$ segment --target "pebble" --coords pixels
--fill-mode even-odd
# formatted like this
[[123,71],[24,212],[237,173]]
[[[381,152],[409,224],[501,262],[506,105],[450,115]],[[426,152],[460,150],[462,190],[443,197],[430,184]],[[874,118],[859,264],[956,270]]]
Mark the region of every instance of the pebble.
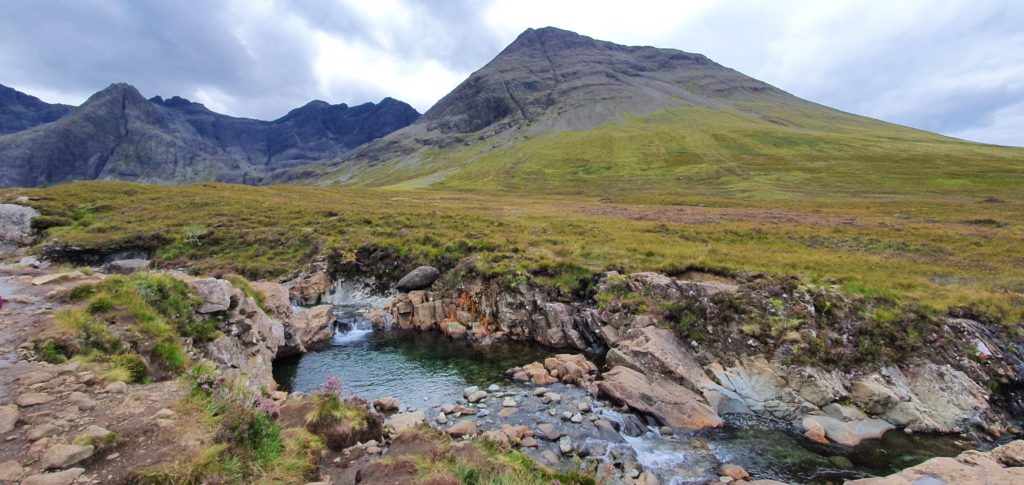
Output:
[[534,396],[542,396],[549,391],[548,390],[548,389],[544,387],[537,387],[533,392]]
[[497,392],[501,391],[501,387],[499,385],[495,384],[491,384],[487,389],[488,392]]
[[581,423],[583,420],[582,414],[577,413],[573,415],[572,415],[570,419],[571,422],[576,423]]
[[568,411],[562,413],[561,418],[566,421],[571,420],[573,416],[573,413],[572,413]]
[[547,413],[551,416],[556,416],[558,412],[556,408],[549,408],[547,411]]
[[436,416],[435,421],[439,424],[445,424],[447,421],[447,417],[445,413],[441,412]]
[[128,384],[122,381],[117,381],[109,384],[105,387],[105,391],[109,393],[123,393],[127,392],[128,388]]
[[517,405],[516,401],[512,398],[508,397],[503,400],[502,406],[503,404],[503,407],[516,407]]
[[584,413],[588,413],[591,412],[591,407],[589,403],[585,402],[581,402],[577,403],[577,408],[580,412]]

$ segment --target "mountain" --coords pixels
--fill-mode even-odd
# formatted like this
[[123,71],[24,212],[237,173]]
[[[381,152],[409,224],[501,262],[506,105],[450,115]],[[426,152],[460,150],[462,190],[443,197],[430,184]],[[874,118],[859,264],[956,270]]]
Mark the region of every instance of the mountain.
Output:
[[554,28],[527,29],[511,44],[432,107],[417,122],[335,159],[274,174],[280,180],[371,186],[434,187],[446,189],[605,196],[626,189],[658,197],[691,193],[762,198],[789,197],[807,190],[837,190],[851,195],[892,190],[938,191],[943,188],[942,178],[965,179],[966,186],[1010,169],[1018,172],[1024,150],[984,146],[847,113],[805,100],[719,64],[702,55],[663,48],[622,46]]
[[21,131],[38,125],[54,121],[72,112],[75,108],[67,105],[46,103],[35,97],[6,86],[0,85],[0,135]]
[[179,97],[146,99],[132,85],[114,84],[90,97],[81,107],[54,121],[0,137],[0,167],[9,176],[0,181],[0,186],[35,186],[77,180],[110,179],[168,183],[214,180],[244,183],[258,182],[268,173],[296,165],[339,156],[351,149],[414,122],[420,115],[407,104],[388,98],[377,104],[369,103],[353,107],[316,101],[294,110],[278,120],[266,121],[230,117],[210,111],[204,106]]

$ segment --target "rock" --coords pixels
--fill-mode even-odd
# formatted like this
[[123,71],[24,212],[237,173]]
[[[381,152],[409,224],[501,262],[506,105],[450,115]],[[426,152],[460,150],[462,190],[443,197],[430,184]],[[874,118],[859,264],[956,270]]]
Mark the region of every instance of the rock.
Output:
[[123,259],[109,262],[103,265],[102,270],[104,273],[113,274],[119,274],[126,275],[142,271],[149,269],[151,262],[146,259]]
[[516,407],[517,405],[516,401],[513,398],[509,397],[505,397],[502,403],[503,408],[504,407]]
[[43,423],[32,427],[27,430],[26,437],[29,441],[36,441],[42,438],[54,435],[62,431],[60,428],[50,423]]
[[162,408],[153,415],[151,419],[170,419],[174,418],[176,414],[174,411],[167,408]]
[[606,359],[608,366],[625,366],[642,373],[656,372],[672,376],[691,390],[695,391],[713,385],[693,355],[691,349],[680,341],[671,329],[650,326],[627,331],[616,347],[608,352]]
[[68,272],[66,273],[55,273],[39,276],[32,279],[31,281],[34,286],[43,286],[68,280],[81,275],[81,273],[75,272]]
[[81,410],[85,411],[94,409],[98,404],[98,402],[82,392],[71,392],[68,398],[69,402],[77,407]]
[[733,464],[721,464],[718,469],[718,473],[719,475],[728,477],[734,480],[746,480],[750,478],[749,473],[741,466]]
[[881,414],[900,401],[899,396],[887,386],[881,376],[875,374],[856,380],[852,385],[850,400],[865,411],[872,414]]
[[210,278],[197,278],[186,282],[194,291],[196,295],[202,302],[196,311],[205,314],[223,312],[227,311],[231,306],[231,296],[234,289],[230,282],[222,279]]
[[6,482],[14,483],[24,472],[24,468],[17,462],[12,460],[0,463],[0,483],[8,483]]
[[[1024,483],[1024,468],[1007,465],[998,460],[1001,455],[998,451],[1001,447],[988,453],[972,450],[963,452],[956,458],[941,457],[933,458],[913,467],[908,468],[887,477],[875,477],[849,481],[846,485],[873,485],[946,484],[969,485],[1004,484]],[[1024,441],[1016,441],[1003,446],[1010,446],[1024,450]]]
[[8,433],[14,429],[20,416],[20,413],[17,405],[12,404],[8,405],[0,406],[0,434]]
[[47,403],[53,401],[55,398],[49,394],[37,392],[31,392],[29,393],[25,393],[20,395],[15,402],[19,407],[28,407]]
[[59,472],[39,474],[30,476],[21,481],[21,485],[70,485],[80,476],[86,471],[82,468],[73,468]]
[[87,445],[83,446],[77,445],[58,444],[52,446],[44,455],[42,459],[42,469],[54,469],[65,468],[88,458],[93,454],[95,447],[91,445]]
[[32,219],[39,215],[38,211],[30,207],[12,204],[0,204],[0,256],[12,254],[21,246],[32,244],[32,232],[31,223]]
[[434,267],[428,266],[420,266],[410,272],[403,277],[399,281],[395,286],[398,291],[405,292],[427,289],[440,277],[440,271]]
[[526,448],[534,448],[538,447],[538,442],[532,437],[524,437],[521,441],[520,446]]
[[543,460],[545,460],[549,465],[555,465],[559,463],[558,457],[552,451],[548,450],[543,450],[540,454]]
[[570,418],[570,421],[577,424],[582,423],[583,419],[582,415],[578,413],[575,413],[577,414],[573,414]]
[[558,443],[559,451],[564,455],[570,454],[573,450],[573,445],[571,440],[568,436],[564,436],[559,439]]
[[416,411],[397,414],[391,417],[388,421],[388,423],[395,434],[400,434],[402,431],[426,424],[426,414],[422,411]]
[[110,393],[126,393],[128,389],[127,383],[120,381],[116,381],[109,384],[104,388],[105,392]]
[[75,443],[98,444],[103,444],[112,441],[116,438],[116,434],[107,429],[97,425],[90,425],[75,438]]
[[445,424],[447,421],[447,417],[444,412],[440,412],[435,418],[435,422],[438,424]]
[[834,418],[845,421],[851,421],[868,419],[868,416],[858,409],[850,406],[847,406],[836,403],[832,403],[822,408],[822,410],[828,415]]
[[561,437],[561,433],[557,429],[554,424],[550,423],[540,423],[537,427],[541,437],[549,441],[556,441]]
[[1024,440],[1017,440],[995,448],[991,453],[992,458],[999,462],[1006,467],[1024,467]]
[[625,439],[618,433],[610,422],[602,419],[599,419],[593,422],[602,439],[611,443],[620,443],[625,442]]
[[487,398],[488,395],[486,391],[478,390],[471,394],[467,397],[467,401],[471,403],[477,403]]
[[557,403],[561,401],[561,395],[557,393],[553,392],[547,392],[543,394],[543,400],[547,403]]
[[597,382],[599,391],[617,403],[624,404],[639,412],[652,415],[665,425],[676,428],[692,429],[700,429],[718,427],[724,424],[722,420],[702,397],[682,386],[663,379],[653,379],[630,368],[618,366],[603,375],[603,380]]
[[54,378],[54,374],[43,371],[34,371],[22,375],[18,377],[18,382],[23,385],[28,386],[39,383],[46,382]]
[[591,411],[591,407],[589,403],[584,401],[582,401],[577,403],[577,410],[581,412],[582,413],[590,413]]
[[285,345],[280,346],[277,351],[278,358],[302,353],[315,346],[330,341],[334,333],[334,324],[337,318],[332,305],[319,305],[311,308],[293,313],[290,319],[283,324],[286,338]]
[[804,436],[811,440],[821,444],[830,444],[826,436],[824,426],[816,420],[808,416],[803,419],[802,424],[803,428],[805,429]]
[[538,385],[547,385],[555,383],[560,380],[552,376],[544,366],[544,365],[538,362],[534,362],[522,367],[513,368],[508,371],[512,376],[514,380],[522,382],[529,382]]
[[373,404],[374,408],[379,412],[385,413],[388,412],[394,412],[400,410],[400,403],[393,397],[388,396],[376,399]]
[[492,393],[501,391],[501,387],[499,385],[495,384],[491,384],[487,389],[487,391]]
[[464,419],[457,422],[448,428],[446,432],[453,437],[460,437],[472,435],[477,432],[477,425],[472,420]]
[[637,477],[635,481],[635,485],[660,485],[660,483],[656,476],[650,471],[644,471]]
[[295,300],[304,305],[315,305],[320,304],[323,299],[333,289],[333,282],[326,272],[322,271],[304,275],[292,282],[289,291],[290,297]]
[[18,263],[19,265],[34,268],[39,268],[43,265],[38,259],[32,256],[27,256],[20,259]]
[[263,295],[263,307],[269,315],[282,321],[286,321],[292,316],[292,307],[290,302],[288,289],[281,284],[274,282],[258,281],[251,283],[252,288]]
[[548,392],[549,392],[547,388],[543,387],[534,388],[533,395],[538,397],[542,396]]

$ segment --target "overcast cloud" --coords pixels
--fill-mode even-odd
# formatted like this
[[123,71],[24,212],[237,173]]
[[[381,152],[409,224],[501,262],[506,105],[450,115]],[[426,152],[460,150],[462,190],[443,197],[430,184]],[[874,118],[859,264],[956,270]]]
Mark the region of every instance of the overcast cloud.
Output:
[[356,104],[389,96],[404,100],[423,112],[528,27],[556,26],[619,44],[666,46],[700,54],[799,96],[843,110],[968,139],[1024,147],[1024,2],[987,0],[953,1],[778,0],[769,2],[750,0],[628,1],[482,0],[478,1],[344,0],[36,1],[0,0],[0,82],[52,102],[77,104],[112,82],[131,82],[145,95],[184,96],[225,114],[272,120],[313,99]]

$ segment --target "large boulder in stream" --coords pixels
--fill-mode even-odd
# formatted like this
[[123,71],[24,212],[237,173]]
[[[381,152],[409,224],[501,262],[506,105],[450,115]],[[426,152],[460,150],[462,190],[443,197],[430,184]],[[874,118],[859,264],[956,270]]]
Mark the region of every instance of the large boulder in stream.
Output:
[[0,204],[0,255],[12,254],[21,246],[30,244],[32,240],[31,220],[40,214],[33,208],[12,204]]
[[400,279],[396,285],[396,289],[402,292],[406,292],[427,289],[440,277],[440,271],[436,268],[429,266],[420,266],[410,272]]
[[319,305],[302,311],[294,312],[284,325],[285,333],[285,343],[277,349],[277,358],[296,355],[305,352],[311,348],[330,340],[333,336],[336,318],[332,305]]
[[667,379],[649,376],[627,367],[618,366],[603,375],[603,380],[597,382],[599,392],[617,403],[625,404],[636,411],[653,416],[661,423],[670,427],[694,430],[721,426],[723,421],[701,396],[686,388]]

